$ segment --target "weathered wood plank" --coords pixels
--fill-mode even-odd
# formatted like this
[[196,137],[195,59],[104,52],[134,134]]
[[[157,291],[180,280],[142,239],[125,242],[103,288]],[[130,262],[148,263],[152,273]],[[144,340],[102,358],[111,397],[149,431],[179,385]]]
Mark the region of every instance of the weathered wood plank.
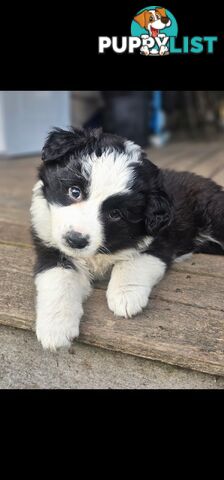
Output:
[[96,290],[86,305],[86,313],[81,323],[81,333],[79,341],[101,347],[135,355],[210,373],[224,375],[224,337],[219,333],[223,331],[223,317],[219,312],[204,310],[199,312],[193,307],[175,304],[175,315],[170,305],[157,299],[151,299],[148,308],[136,319],[129,319],[115,318],[107,309],[105,297],[102,291]]
[[204,161],[200,163],[195,165],[191,170],[193,172],[200,175],[207,177],[212,177],[213,175],[217,170],[217,168],[220,168],[223,164],[224,166],[224,156],[223,151],[219,151],[211,157],[211,156],[206,157]]
[[172,269],[174,271],[184,272],[196,275],[198,274],[207,276],[212,277],[220,278],[220,279],[224,278],[224,256],[209,255],[201,254],[197,254],[184,261],[179,263],[174,263]]
[[184,151],[182,158],[178,158],[173,161],[169,166],[169,168],[171,168],[177,171],[195,171],[195,167],[197,169],[200,165],[207,161],[207,160],[215,155],[220,151],[220,147],[216,147],[218,146],[213,144],[212,145],[208,145],[207,150],[203,149],[199,146],[188,153]]
[[159,167],[164,168],[169,168],[182,171],[187,170],[191,167],[192,168],[196,165],[201,162],[210,155],[211,158],[215,154],[222,149],[222,144],[219,144],[219,142],[209,142],[205,143],[199,142],[192,143],[186,142],[181,142],[175,146],[177,147],[170,151],[166,151],[167,147],[166,146],[156,151],[154,150],[148,149],[148,155],[151,160],[156,163]]
[[[181,165],[183,161],[184,163],[186,158],[191,160],[191,164],[194,159],[194,164],[200,155],[204,155],[205,151],[200,149],[199,145],[194,146],[187,144],[183,144],[181,143],[179,147],[174,150],[170,152],[166,153],[166,147],[159,151],[157,155],[149,149],[148,152],[148,158],[155,163],[161,168],[176,168],[176,165]],[[207,147],[210,148],[212,147]]]
[[[168,144],[163,146],[162,148],[158,148],[151,146],[148,148],[146,148],[146,151],[149,156],[152,155],[154,159],[162,160],[162,159],[167,157],[168,156],[176,155],[184,150],[189,148],[189,142],[185,141],[181,141],[183,142],[172,142]],[[162,154],[161,156],[161,152],[162,150]]]
[[0,221],[6,222],[19,225],[27,225],[29,222],[29,209],[28,205],[24,207],[20,208],[19,208],[17,204],[17,207],[5,204],[4,206],[1,202],[0,207]]
[[[224,284],[219,278],[213,277],[211,278],[205,275],[192,275],[189,273],[174,271],[171,270],[154,290],[153,296],[160,298],[169,302],[185,304],[202,309],[220,310],[221,313],[224,321]],[[224,270],[224,257],[223,260],[223,272]]]
[[[199,275],[184,272],[183,263],[175,266],[176,271],[171,271],[163,281],[154,290],[148,305],[142,314],[132,319],[117,318],[108,310],[105,294],[105,285],[94,289],[93,293],[86,303],[85,308],[85,314],[81,323],[81,333],[79,341],[90,344],[147,358],[153,359],[210,373],[224,375],[224,294],[222,284],[218,278],[207,276],[203,272]],[[0,311],[0,323],[25,329],[34,329],[34,290],[32,272],[32,268],[34,261],[34,254],[32,248],[25,248],[1,245],[0,253],[1,288]],[[195,255],[187,267],[189,272],[196,266],[192,264]],[[224,270],[219,259],[219,268],[224,276]],[[201,259],[207,256],[200,255]]]
[[24,244],[30,244],[30,246],[32,241],[31,238],[30,228],[27,223],[23,225],[21,224],[12,223],[0,220],[0,243],[17,244],[22,246]]
[[32,187],[37,179],[37,166],[41,163],[39,158],[31,159],[27,158],[25,159],[9,159],[5,161],[1,161],[0,190],[0,210],[4,209],[8,210],[10,208],[28,210],[30,203]]

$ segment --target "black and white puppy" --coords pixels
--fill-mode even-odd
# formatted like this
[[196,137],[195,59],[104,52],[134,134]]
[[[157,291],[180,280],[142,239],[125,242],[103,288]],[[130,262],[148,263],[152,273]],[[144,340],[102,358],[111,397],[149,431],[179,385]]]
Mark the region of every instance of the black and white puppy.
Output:
[[55,128],[49,135],[44,146],[42,157],[43,163],[39,171],[39,180],[33,188],[31,212],[33,237],[37,255],[35,281],[37,292],[36,315],[36,328],[37,336],[43,347],[53,349],[69,345],[73,338],[79,336],[79,325],[83,312],[83,302],[90,293],[92,279],[103,275],[112,268],[111,275],[106,295],[109,309],[119,316],[130,317],[140,312],[147,304],[151,289],[157,284],[173,261],[191,252],[204,252],[224,254],[224,190],[212,181],[187,172],[181,173],[160,169],[148,160],[141,148],[132,142],[110,134],[105,134],[100,130],[89,131],[74,129],[67,131]]

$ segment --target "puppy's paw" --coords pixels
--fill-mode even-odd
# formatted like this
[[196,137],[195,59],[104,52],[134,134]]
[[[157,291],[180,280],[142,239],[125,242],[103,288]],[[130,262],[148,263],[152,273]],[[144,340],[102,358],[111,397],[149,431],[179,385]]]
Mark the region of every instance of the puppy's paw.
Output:
[[145,45],[144,47],[143,45],[140,49],[140,54],[143,55],[144,55],[148,56],[149,54],[149,50],[147,46]]
[[163,45],[160,47],[160,52],[159,50],[160,55],[163,55],[161,56],[168,54],[168,52],[169,52],[167,47]]
[[143,308],[147,306],[149,293],[148,288],[140,287],[132,288],[128,286],[126,287],[119,287],[114,288],[109,285],[106,296],[109,309],[117,316],[122,316],[126,318],[131,317],[141,312]]
[[44,316],[43,312],[37,314],[36,329],[36,334],[39,341],[44,349],[48,349],[55,352],[59,348],[64,347],[69,348],[73,339],[79,336],[79,325],[80,321],[83,311],[81,306],[76,306],[76,315],[68,316],[63,315],[56,311],[54,316],[48,315]]
[[65,325],[52,322],[38,320],[36,328],[36,334],[39,341],[44,349],[48,349],[55,352],[58,348],[65,347],[69,348],[73,339],[79,336],[79,323],[75,323],[72,325]]

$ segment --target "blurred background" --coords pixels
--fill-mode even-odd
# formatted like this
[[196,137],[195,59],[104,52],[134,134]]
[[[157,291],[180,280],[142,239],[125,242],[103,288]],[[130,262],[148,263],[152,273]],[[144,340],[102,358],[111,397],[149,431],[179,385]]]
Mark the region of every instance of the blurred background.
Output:
[[224,134],[224,91],[100,91],[0,91],[0,156],[9,157],[40,154],[47,132],[54,126],[65,128],[69,126],[96,127],[102,126],[105,131],[121,135],[133,140],[144,147],[156,147],[160,148],[170,143],[183,140],[196,141],[213,141]]

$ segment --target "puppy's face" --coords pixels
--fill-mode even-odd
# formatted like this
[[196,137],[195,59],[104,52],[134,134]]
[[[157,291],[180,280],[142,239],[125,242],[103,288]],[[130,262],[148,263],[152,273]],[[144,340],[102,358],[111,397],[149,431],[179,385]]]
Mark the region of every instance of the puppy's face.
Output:
[[162,18],[160,14],[155,12],[156,11],[151,11],[149,15],[148,31],[149,29],[149,32],[151,28],[153,28],[157,30],[163,29],[166,25],[165,24],[162,20]]
[[145,10],[136,16],[134,19],[139,25],[149,31],[152,35],[154,37],[158,35],[159,31],[171,25],[171,21],[168,17],[165,9],[163,8],[158,8],[154,10]]
[[[51,243],[67,255],[77,257],[87,257],[99,253],[110,253],[127,248],[136,247],[145,236],[155,233],[153,225],[158,224],[159,207],[155,205],[155,199],[161,201],[158,185],[158,169],[145,158],[139,146],[112,135],[103,134],[99,131],[93,131],[75,130],[67,132],[62,130],[54,130],[49,136],[43,150],[43,157],[44,163],[40,170],[40,178],[43,183],[43,194],[49,206]],[[151,192],[151,203],[149,200]]]

